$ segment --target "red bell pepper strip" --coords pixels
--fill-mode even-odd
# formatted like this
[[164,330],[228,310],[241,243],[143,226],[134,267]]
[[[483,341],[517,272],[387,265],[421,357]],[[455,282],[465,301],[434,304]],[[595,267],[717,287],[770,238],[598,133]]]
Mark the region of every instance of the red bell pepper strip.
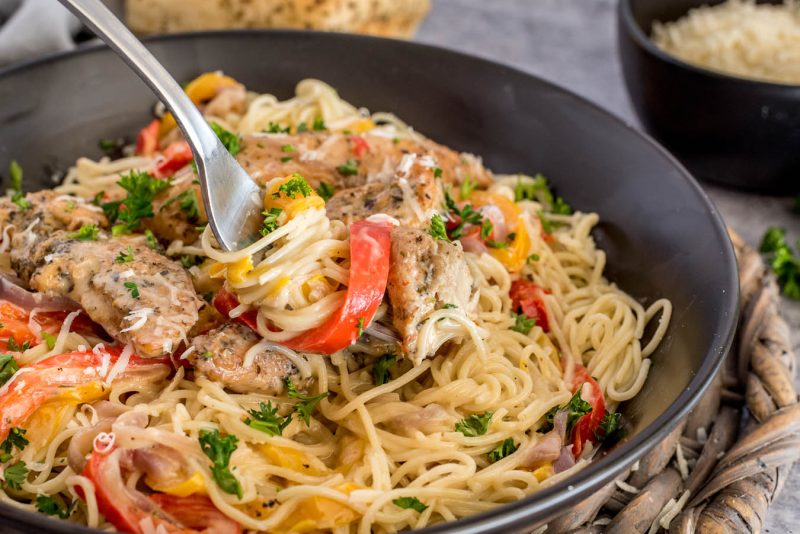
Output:
[[[331,354],[352,344],[358,338],[360,326],[365,328],[369,324],[382,300],[386,289],[389,267],[391,224],[360,221],[350,225],[350,253],[351,259],[347,293],[342,307],[331,315],[327,321],[318,327],[306,331],[282,344],[295,350]],[[214,305],[223,315],[228,316],[230,311],[238,305],[235,296],[223,289],[215,296]],[[256,330],[256,312],[252,311],[237,317],[238,321]]]
[[[46,401],[64,391],[64,387],[74,387],[94,382],[105,380],[106,376],[102,374],[104,354],[108,354],[107,373],[120,357],[121,349],[114,347],[109,347],[101,351],[96,352],[88,350],[55,355],[28,366],[22,367],[0,390],[0,441],[4,440],[12,427],[20,426]],[[172,369],[169,358],[143,358],[131,355],[126,369],[116,378],[127,377],[137,374],[150,373],[167,375]]]
[[193,154],[187,142],[183,141],[177,141],[170,144],[163,152],[163,159],[157,163],[155,171],[155,176],[160,179],[171,177],[178,171],[193,160]]
[[[605,405],[603,393],[597,382],[582,365],[576,363],[573,381],[574,392],[582,387],[582,398],[591,405],[592,411],[581,417],[574,425],[572,431],[573,453],[575,459],[579,457],[586,442],[598,443],[595,433],[605,416]],[[583,384],[588,384],[587,388],[583,388]]]
[[136,155],[151,156],[158,150],[158,144],[160,121],[155,119],[140,131],[137,137],[137,141],[135,151]]
[[545,289],[532,282],[525,280],[517,280],[512,283],[509,293],[512,302],[512,306],[515,311],[523,313],[529,318],[536,318],[536,324],[541,327],[544,332],[549,332],[549,322],[546,308],[544,302],[544,294],[550,293]]
[[[242,530],[240,525],[220,512],[209,498],[201,495],[191,495],[187,497],[179,497],[163,494],[154,494],[149,497],[135,489],[126,487],[122,474],[121,459],[131,452],[111,446],[111,450],[92,452],[81,474],[93,482],[98,511],[119,531],[132,534],[144,534],[155,531],[186,534],[204,532],[216,534],[240,534]],[[81,488],[77,488],[79,495],[85,499]],[[146,532],[144,526],[151,527]]]
[[[31,347],[41,340],[31,328],[30,317],[31,311],[5,300],[0,300],[0,351],[11,351],[9,344],[12,340],[20,348],[27,342]],[[43,331],[54,335],[58,333],[67,316],[72,310],[56,310],[54,311],[37,311],[33,320]],[[82,313],[73,320],[70,331],[102,337],[107,336],[101,327],[89,319],[86,314]]]
[[353,145],[353,152],[356,157],[361,158],[369,149],[369,145],[367,141],[361,136],[354,135],[349,137]]

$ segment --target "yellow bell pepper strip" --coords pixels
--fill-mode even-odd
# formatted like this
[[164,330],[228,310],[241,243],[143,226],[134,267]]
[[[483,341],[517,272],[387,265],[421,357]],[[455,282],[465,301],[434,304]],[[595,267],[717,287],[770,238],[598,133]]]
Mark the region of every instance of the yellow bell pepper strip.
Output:
[[467,200],[476,208],[492,205],[500,210],[508,227],[514,235],[513,239],[503,248],[490,247],[488,252],[499,261],[511,272],[519,272],[526,263],[531,246],[531,240],[524,223],[523,212],[513,201],[501,195],[483,191],[473,191]]
[[[224,88],[235,86],[238,82],[234,79],[216,72],[211,72],[202,74],[185,86],[185,91],[188,96],[197,106],[212,99]],[[168,133],[178,125],[171,113],[167,112],[162,117],[158,131],[160,137],[162,137]]]

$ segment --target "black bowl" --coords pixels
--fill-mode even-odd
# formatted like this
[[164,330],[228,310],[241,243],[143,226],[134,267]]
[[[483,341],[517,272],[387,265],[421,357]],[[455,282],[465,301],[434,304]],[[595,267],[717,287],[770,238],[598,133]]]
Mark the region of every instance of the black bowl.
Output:
[[[800,173],[800,86],[757,81],[719,73],[690,65],[660,50],[650,38],[653,23],[673,21],[685,15],[691,8],[721,3],[722,0],[620,0],[618,7],[618,29],[619,51],[628,90],[635,108],[646,129],[674,153],[698,178],[755,192],[785,194],[800,192],[800,181],[796,178]],[[769,4],[783,1],[770,0]]]
[[[633,430],[619,446],[570,479],[522,500],[454,523],[435,526],[426,532],[506,532],[525,529],[565,512],[570,505],[601,487],[659,442],[687,414],[712,379],[731,343],[737,317],[738,285],[735,258],[723,224],[707,196],[687,172],[664,149],[594,105],[547,82],[505,66],[445,50],[411,43],[347,35],[255,31],[196,34],[150,39],[149,46],[178,80],[187,80],[206,70],[222,69],[253,89],[288,97],[299,79],[313,77],[331,82],[345,99],[373,110],[391,110],[429,136],[457,148],[483,155],[488,166],[498,171],[542,172],[552,179],[561,194],[579,210],[598,212],[602,221],[594,235],[608,255],[607,276],[643,302],[667,296],[673,303],[674,315],[666,338],[653,357],[653,367],[643,392],[622,408]],[[97,139],[130,135],[147,122],[155,97],[109,50],[97,47],[51,58],[0,73],[0,169],[15,157],[25,168],[28,187],[48,186],[53,168],[66,168],[80,155],[98,156]],[[0,530],[67,532],[86,532],[80,528],[0,504]]]

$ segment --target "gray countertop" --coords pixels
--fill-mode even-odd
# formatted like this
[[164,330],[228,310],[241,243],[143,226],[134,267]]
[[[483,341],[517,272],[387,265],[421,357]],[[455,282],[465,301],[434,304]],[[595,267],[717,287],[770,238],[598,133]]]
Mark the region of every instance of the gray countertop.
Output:
[[[616,49],[616,0],[433,0],[433,9],[418,33],[417,40],[462,51],[508,64],[550,80],[596,102],[629,123],[639,125],[624,87]],[[792,199],[744,194],[714,186],[704,185],[726,221],[752,245],[757,245],[767,226],[781,226],[787,229],[793,241],[800,236],[800,216],[791,212]],[[781,495],[771,508],[765,532],[792,533],[800,516],[800,467],[796,466]],[[800,348],[800,304],[784,299],[784,314],[792,329],[792,340],[796,353]]]

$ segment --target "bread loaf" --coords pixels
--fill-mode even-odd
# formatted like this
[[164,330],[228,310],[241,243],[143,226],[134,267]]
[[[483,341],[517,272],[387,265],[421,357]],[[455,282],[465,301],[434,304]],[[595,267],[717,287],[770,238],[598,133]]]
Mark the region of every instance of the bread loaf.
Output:
[[134,31],[144,34],[201,30],[239,28],[289,28],[364,33],[393,37],[410,37],[430,8],[429,0],[126,0],[126,21]]

